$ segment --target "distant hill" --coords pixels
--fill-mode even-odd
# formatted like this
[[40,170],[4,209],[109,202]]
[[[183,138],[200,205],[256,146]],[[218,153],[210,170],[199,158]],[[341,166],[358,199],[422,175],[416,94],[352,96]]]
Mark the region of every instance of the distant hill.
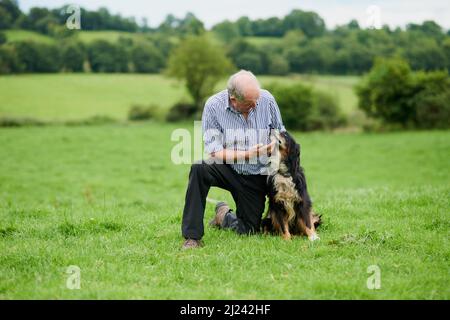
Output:
[[37,42],[48,43],[54,43],[55,39],[49,36],[38,33],[33,31],[25,30],[5,30],[1,31],[4,32],[6,36],[7,40],[7,42],[14,42],[28,40],[32,40]]
[[[115,42],[119,40],[119,38],[127,38],[132,39],[137,42],[145,40],[147,33],[140,33],[121,31],[104,30],[102,31],[91,31],[81,30],[77,32],[76,37],[84,43],[90,43],[96,40],[105,40],[111,42]],[[28,40],[45,43],[54,43],[57,41],[53,37],[33,31],[18,29],[13,29],[11,30],[7,30],[1,31],[6,34],[7,42],[14,42]],[[279,37],[264,37],[248,36],[242,38],[256,46],[262,46],[268,44],[278,43],[283,39]],[[213,31],[207,32],[207,37],[212,41],[218,43],[222,41]]]

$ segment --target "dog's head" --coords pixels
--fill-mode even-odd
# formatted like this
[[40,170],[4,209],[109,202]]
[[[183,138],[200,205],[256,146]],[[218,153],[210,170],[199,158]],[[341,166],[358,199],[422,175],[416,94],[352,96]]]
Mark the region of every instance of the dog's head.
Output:
[[279,172],[277,173],[285,174],[290,173],[292,176],[299,169],[300,163],[299,156],[300,158],[300,145],[296,143],[295,139],[287,132],[281,132],[276,129],[271,129],[270,138],[271,142],[275,142],[275,149],[270,158],[270,168],[273,173]]

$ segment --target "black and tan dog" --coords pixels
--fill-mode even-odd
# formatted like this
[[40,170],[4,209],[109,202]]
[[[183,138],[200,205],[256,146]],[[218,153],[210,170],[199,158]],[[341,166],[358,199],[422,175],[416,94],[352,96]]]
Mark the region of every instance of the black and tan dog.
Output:
[[300,146],[289,133],[285,132],[281,133],[277,130],[271,130],[270,138],[272,142],[275,142],[275,149],[269,158],[270,170],[268,178],[269,190],[269,207],[266,216],[262,222],[262,226],[263,232],[268,233],[268,232],[281,234],[283,238],[287,240],[291,238],[291,235],[307,235],[311,241],[320,239],[316,232],[316,228],[321,222],[320,216],[316,215],[312,209],[312,203],[308,193],[305,175],[303,169],[300,165]]

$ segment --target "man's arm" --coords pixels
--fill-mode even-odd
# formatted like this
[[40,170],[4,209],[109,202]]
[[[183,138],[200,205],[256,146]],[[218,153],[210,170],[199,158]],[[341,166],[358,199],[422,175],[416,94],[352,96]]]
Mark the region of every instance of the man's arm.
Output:
[[238,150],[222,149],[221,151],[215,152],[210,153],[210,157],[217,162],[226,163],[232,163],[242,161],[247,161],[254,158],[262,155],[266,155],[271,153],[276,142],[272,142],[266,145],[260,144],[253,146],[249,150],[245,151]]
[[205,150],[215,162],[224,163],[232,163],[251,159],[261,155],[265,155],[273,151],[274,144],[272,143],[265,145],[259,144],[252,147],[246,151],[227,149],[223,148],[223,134],[214,114],[214,101],[207,101],[204,108],[202,116],[202,126]]
[[284,126],[279,108],[274,97],[269,93],[270,94],[270,98],[269,109],[271,114],[272,124],[274,128],[280,130],[281,132],[285,132],[286,130]]

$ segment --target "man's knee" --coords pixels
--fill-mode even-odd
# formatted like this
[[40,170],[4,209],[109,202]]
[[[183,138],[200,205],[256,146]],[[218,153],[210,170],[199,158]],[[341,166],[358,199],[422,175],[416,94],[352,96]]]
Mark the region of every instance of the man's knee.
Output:
[[260,220],[257,221],[241,221],[240,229],[239,227],[238,230],[237,230],[239,234],[248,235],[250,235],[258,233],[260,229]]

